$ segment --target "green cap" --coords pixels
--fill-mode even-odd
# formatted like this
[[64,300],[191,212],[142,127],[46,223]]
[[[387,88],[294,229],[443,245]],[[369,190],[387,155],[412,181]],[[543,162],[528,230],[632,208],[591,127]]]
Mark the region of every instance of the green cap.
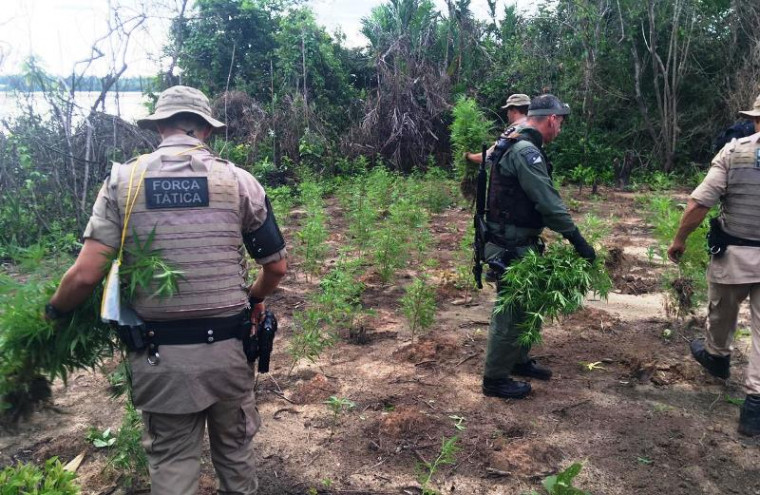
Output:
[[528,112],[528,117],[535,116],[559,115],[564,116],[570,115],[571,111],[569,105],[560,101],[556,96],[549,94],[544,94],[534,98],[531,102]]
[[137,124],[139,128],[156,130],[156,122],[165,120],[179,113],[191,113],[197,115],[202,118],[215,130],[220,130],[225,128],[225,124],[211,117],[211,110],[208,98],[200,90],[186,86],[177,85],[169,88],[162,92],[159,96],[154,113],[142,119],[137,120]]

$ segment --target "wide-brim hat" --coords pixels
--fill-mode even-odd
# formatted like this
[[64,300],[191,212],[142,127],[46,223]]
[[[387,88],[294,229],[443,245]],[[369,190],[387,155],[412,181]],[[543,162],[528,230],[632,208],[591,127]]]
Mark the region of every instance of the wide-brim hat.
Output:
[[156,104],[154,113],[144,118],[137,120],[138,127],[145,129],[156,130],[156,123],[174,116],[180,113],[192,113],[202,118],[215,130],[221,130],[225,128],[225,124],[215,119],[211,115],[211,110],[208,98],[200,90],[186,86],[177,85],[167,89],[160,94]]
[[737,112],[741,115],[753,118],[758,117],[760,117],[760,94],[756,99],[752,110],[741,111]]
[[507,99],[505,105],[500,108],[504,109],[508,109],[510,107],[515,106],[519,107],[524,106],[529,106],[531,101],[529,97],[525,94],[511,94]]

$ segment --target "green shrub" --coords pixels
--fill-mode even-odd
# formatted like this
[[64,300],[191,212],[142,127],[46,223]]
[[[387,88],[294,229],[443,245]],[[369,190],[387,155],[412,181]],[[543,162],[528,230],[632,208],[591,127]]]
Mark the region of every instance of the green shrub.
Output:
[[604,268],[603,256],[599,256],[592,265],[577,255],[570,244],[562,242],[555,242],[548,246],[546,253],[542,256],[531,250],[522,258],[508,267],[501,279],[501,289],[496,302],[496,311],[524,312],[525,318],[521,325],[524,330],[520,337],[521,345],[530,346],[541,341],[540,327],[545,320],[555,320],[561,316],[570,314],[581,308],[587,293],[593,290],[605,299],[612,286],[611,280]]
[[43,317],[43,308],[55,291],[56,282],[44,281],[34,276],[22,284],[3,274],[0,278],[0,329],[0,407],[14,419],[29,413],[37,402],[50,398],[49,382],[59,377],[65,381],[72,370],[95,367],[104,356],[112,355],[115,345],[112,330],[99,318],[100,289],[82,306],[69,316],[55,322],[46,321]]
[[[709,255],[706,248],[706,235],[709,228],[708,222],[703,222],[686,240],[686,249],[678,264],[667,263],[667,267],[663,275],[663,284],[666,289],[666,311],[678,317],[684,316],[706,300],[707,294],[706,271],[709,260]],[[679,205],[668,196],[654,196],[649,199],[649,213],[647,221],[654,229],[654,236],[657,241],[657,250],[663,260],[667,260],[667,249],[677,233],[683,211],[683,205]]]
[[143,425],[140,413],[134,407],[131,401],[127,401],[125,414],[109,453],[108,460],[108,469],[121,478],[123,485],[128,488],[135,486],[137,482],[148,478],[148,460],[141,443]]
[[478,165],[467,160],[462,156],[466,152],[480,153],[483,144],[490,144],[490,136],[492,125],[485,117],[474,99],[464,97],[460,97],[453,108],[453,121],[450,128],[451,132],[452,154],[457,177],[461,184],[462,193],[469,201],[474,200],[476,179],[478,170]]
[[62,465],[56,456],[45,462],[43,468],[32,464],[24,464],[20,463],[15,466],[9,466],[0,471],[0,495],[77,495],[81,491],[74,481],[76,477],[75,473],[64,470]]
[[401,300],[402,309],[408,323],[413,341],[416,335],[429,329],[434,322],[436,309],[435,294],[435,288],[429,285],[425,277],[421,276],[406,287],[405,294]]

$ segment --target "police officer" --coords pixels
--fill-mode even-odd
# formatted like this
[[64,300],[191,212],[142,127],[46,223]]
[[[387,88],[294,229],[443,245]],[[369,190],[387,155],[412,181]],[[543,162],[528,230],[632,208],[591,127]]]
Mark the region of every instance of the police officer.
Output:
[[[511,260],[521,257],[529,250],[543,250],[543,244],[539,237],[544,227],[558,232],[571,242],[582,257],[590,261],[595,260],[595,253],[576,227],[552,182],[550,166],[542,148],[544,143],[551,143],[559,134],[564,120],[570,113],[570,108],[553,95],[545,94],[536,97],[531,101],[526,121],[520,125],[496,147],[508,144],[507,151],[499,157],[496,152],[490,157],[491,169],[486,220],[489,240],[485,247],[485,259],[491,264],[507,265]],[[527,356],[530,349],[517,342],[522,330],[519,325],[524,319],[524,314],[518,310],[511,312],[493,313],[489,332],[482,390],[485,395],[504,398],[524,398],[532,391],[529,383],[513,380],[512,375],[548,380],[552,375],[551,371]]]
[[[530,98],[524,94],[512,94],[506,99],[506,104],[500,108],[507,110],[507,115],[509,126],[499,137],[504,137],[513,132],[516,126],[524,123],[527,118],[527,114],[530,103]],[[482,153],[476,153],[464,152],[464,158],[474,163],[480,163],[482,159]],[[493,151],[493,146],[487,151],[487,155]]]
[[[203,431],[207,425],[212,459],[219,481],[219,494],[253,494],[258,490],[251,440],[261,424],[253,393],[254,371],[246,359],[240,339],[242,331],[255,331],[256,326],[244,323],[248,317],[256,324],[265,309],[264,298],[274,291],[287,269],[285,244],[262,186],[247,172],[216,156],[204,143],[212,133],[226,126],[212,117],[208,99],[199,89],[176,85],[161,93],[153,114],[137,122],[141,128],[158,130],[162,140],[157,150],[124,164],[116,164],[100,191],[84,235],[84,247],[45,310],[48,318],[56,318],[83,303],[103,277],[104,258],[118,251],[123,238],[127,251],[134,246],[134,234],[143,242],[155,228],[152,248],[160,250],[163,260],[184,272],[176,295],[163,299],[141,292],[130,304],[145,323],[144,337],[149,347],[128,352],[133,375],[133,398],[135,407],[142,411],[144,424],[143,445],[148,455],[152,493],[185,495],[198,492]],[[261,267],[255,282],[247,288],[243,245]]]
[[679,229],[667,253],[672,262],[678,262],[685,250],[686,239],[703,221],[711,207],[721,204],[717,225],[711,223],[711,229],[718,229],[726,247],[724,251],[712,256],[707,270],[709,304],[705,339],[691,341],[691,354],[711,375],[725,379],[730,376],[730,359],[740,304],[750,296],[752,343],[745,380],[747,396],[741,409],[738,432],[751,436],[760,435],[760,262],[760,214],[758,208],[760,204],[760,96],[754,101],[754,108],[739,113],[753,120],[755,134],[730,142],[716,155],[704,180],[691,194],[681,220]]

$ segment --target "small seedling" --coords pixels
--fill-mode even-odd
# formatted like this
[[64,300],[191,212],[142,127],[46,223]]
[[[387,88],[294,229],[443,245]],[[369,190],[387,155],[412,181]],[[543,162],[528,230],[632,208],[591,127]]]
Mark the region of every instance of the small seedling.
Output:
[[356,403],[346,398],[342,398],[335,396],[331,396],[328,400],[324,401],[324,402],[330,409],[337,418],[341,413],[352,410],[356,407]]
[[640,464],[646,465],[650,465],[654,463],[655,462],[648,457],[646,456],[640,456],[638,457],[637,458],[637,462]]
[[746,327],[738,327],[735,333],[735,338],[738,339],[748,337],[752,336],[751,335],[751,329]]
[[418,463],[417,468],[420,471],[419,480],[422,486],[422,495],[438,495],[437,491],[431,487],[432,478],[439,469],[444,465],[450,465],[455,463],[455,454],[459,451],[458,440],[458,436],[454,436],[450,438],[443,438],[441,448],[435,460],[431,462]]
[[603,362],[602,361],[592,362],[588,362],[582,361],[578,364],[580,364],[584,371],[590,372],[596,370],[602,370],[606,368],[602,366]]
[[737,398],[729,397],[731,396],[726,396],[725,399],[726,402],[740,407],[744,405],[745,399]]
[[[580,472],[582,468],[582,463],[575,463],[556,475],[549,476],[542,481],[543,487],[548,495],[590,495],[590,493],[572,486],[573,480]],[[534,489],[530,495],[540,495]]]
[[116,436],[112,433],[110,427],[101,432],[95,428],[91,428],[87,434],[86,439],[90,442],[97,448],[104,448],[113,446],[117,440]]
[[424,277],[420,277],[406,288],[406,292],[401,301],[403,312],[408,322],[412,337],[412,341],[420,333],[430,328],[434,322],[436,306],[435,297],[435,288],[429,285]]
[[662,338],[666,340],[669,340],[672,336],[672,330],[669,328],[667,328],[662,331]]
[[449,415],[449,418],[453,420],[454,422],[454,426],[458,431],[462,431],[466,429],[466,426],[463,424],[466,419],[466,418],[456,415]]

